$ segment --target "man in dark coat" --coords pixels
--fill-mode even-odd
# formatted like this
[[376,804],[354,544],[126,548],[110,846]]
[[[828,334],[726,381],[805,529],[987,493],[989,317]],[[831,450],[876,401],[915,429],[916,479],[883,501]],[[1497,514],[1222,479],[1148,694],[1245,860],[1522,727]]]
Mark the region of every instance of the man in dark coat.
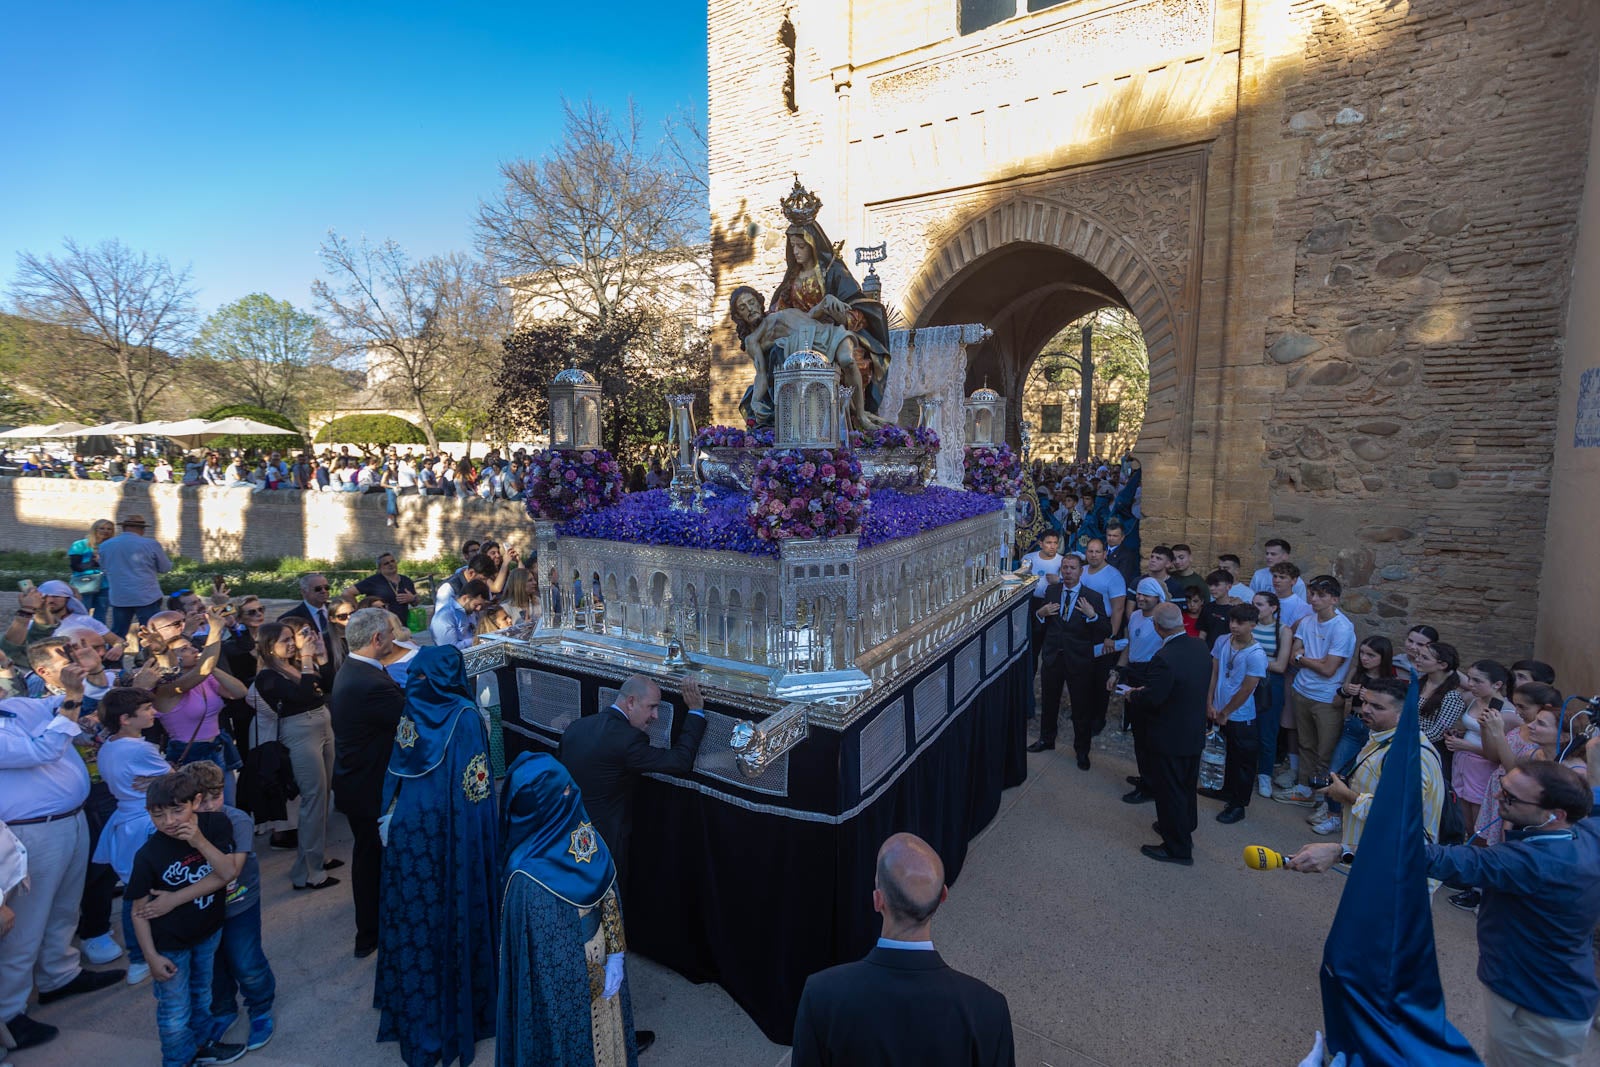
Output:
[[563,734],[557,755],[578,785],[595,827],[607,845],[617,869],[623,907],[627,907],[628,848],[631,831],[634,795],[640,778],[649,772],[683,776],[691,770],[706,727],[702,696],[694,678],[686,679],[681,689],[688,711],[676,742],[667,750],[651,747],[646,730],[657,717],[661,688],[644,676],[634,675],[624,681],[614,705],[571,724]]
[[1044,628],[1039,659],[1041,670],[1041,715],[1039,739],[1028,747],[1029,753],[1054,749],[1063,685],[1069,693],[1077,767],[1087,771],[1090,766],[1089,754],[1098,702],[1093,691],[1096,648],[1111,636],[1111,620],[1101,593],[1081,583],[1082,561],[1077,555],[1063,555],[1057,597],[1042,604],[1035,615]]
[[947,966],[932,945],[931,916],[948,895],[941,859],[928,844],[909,832],[890,836],[879,851],[872,905],[882,916],[882,933],[876,946],[863,960],[830,968],[808,978],[796,1015],[792,1067],[815,1067],[871,1064],[877,1067],[1008,1067],[1015,1064],[1014,1040],[1006,997],[981,981]]
[[379,831],[385,775],[406,702],[403,690],[385,670],[382,661],[394,649],[388,611],[380,607],[354,611],[346,628],[350,652],[339,669],[328,700],[335,745],[335,766],[332,781],[336,809],[347,816],[353,835],[351,880],[356,919],[355,957],[364,958],[377,950],[379,936],[378,919],[383,848]]
[[1155,799],[1161,844],[1141,846],[1142,854],[1158,861],[1192,865],[1192,834],[1197,824],[1196,794],[1200,759],[1205,744],[1207,699],[1210,679],[1210,658],[1204,641],[1185,635],[1181,610],[1176,604],[1166,603],[1156,606],[1151,619],[1164,644],[1142,671],[1142,684],[1127,694],[1129,712],[1137,719],[1146,752],[1141,767],[1143,786]]

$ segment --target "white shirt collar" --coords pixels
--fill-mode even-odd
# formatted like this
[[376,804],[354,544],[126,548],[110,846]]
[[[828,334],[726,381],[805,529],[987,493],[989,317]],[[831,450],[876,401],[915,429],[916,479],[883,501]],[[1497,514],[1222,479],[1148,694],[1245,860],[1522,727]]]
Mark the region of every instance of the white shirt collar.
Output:
[[355,660],[369,665],[378,670],[385,670],[384,665],[378,660],[351,652],[347,654],[347,660]]

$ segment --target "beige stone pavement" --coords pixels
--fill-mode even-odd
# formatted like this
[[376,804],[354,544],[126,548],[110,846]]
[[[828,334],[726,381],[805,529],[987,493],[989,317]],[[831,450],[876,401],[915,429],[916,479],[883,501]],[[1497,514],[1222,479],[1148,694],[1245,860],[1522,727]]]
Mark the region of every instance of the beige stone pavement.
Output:
[[[1322,946],[1344,879],[1244,870],[1242,846],[1256,842],[1287,850],[1308,839],[1301,809],[1256,799],[1243,823],[1224,827],[1211,820],[1218,805],[1202,800],[1194,868],[1159,865],[1138,855],[1138,845],[1151,840],[1152,807],[1120,804],[1130,765],[1111,736],[1088,773],[1077,771],[1069,752],[1031,756],[1029,781],[1005,795],[999,816],[973,844],[965,870],[935,922],[935,937],[947,960],[997,986],[1010,999],[1020,1064],[1059,1067],[1166,1064],[1297,1064],[1321,1020],[1317,973]],[[344,885],[325,893],[291,893],[287,883],[291,853],[263,853],[265,945],[278,979],[277,1033],[271,1044],[240,1061],[260,1067],[398,1065],[396,1046],[375,1044],[376,1014],[370,1007],[374,960],[354,960],[349,897]],[[642,1059],[645,1067],[784,1067],[789,1051],[768,1042],[719,987],[692,983],[637,956],[630,963],[637,1024],[658,1031],[660,1043]],[[146,987],[120,987],[35,1010],[36,1017],[64,1028],[55,1043],[11,1056],[17,1067],[158,1064],[153,997]],[[1434,907],[1439,960],[1451,1017],[1474,1043],[1483,1037],[1482,992],[1475,979],[1474,917],[1451,908],[1440,893]],[[336,817],[331,854],[348,857],[348,834]],[[1600,1063],[1600,1039],[1592,1038],[1586,1063]],[[483,1042],[476,1062],[492,1062],[492,1042]]]

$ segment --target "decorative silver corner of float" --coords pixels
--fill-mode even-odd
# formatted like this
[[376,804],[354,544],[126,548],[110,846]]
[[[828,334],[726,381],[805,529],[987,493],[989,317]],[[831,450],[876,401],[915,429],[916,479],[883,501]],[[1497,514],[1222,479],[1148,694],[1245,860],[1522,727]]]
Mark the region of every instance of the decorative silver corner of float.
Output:
[[791,703],[759,722],[740,721],[733,729],[729,744],[742,773],[751,778],[759,777],[771,763],[803,741],[809,734],[808,705],[804,703]]

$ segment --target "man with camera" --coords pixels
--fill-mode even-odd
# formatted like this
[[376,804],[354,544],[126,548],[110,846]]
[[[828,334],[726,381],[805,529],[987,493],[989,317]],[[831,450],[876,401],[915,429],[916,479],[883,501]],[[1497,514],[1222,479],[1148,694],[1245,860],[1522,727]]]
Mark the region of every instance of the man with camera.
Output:
[[[1326,782],[1316,778],[1311,784],[1345,806],[1341,843],[1310,843],[1292,854],[1285,863],[1290,869],[1308,873],[1322,873],[1338,862],[1350,863],[1359,845],[1388,752],[1394,738],[1408,690],[1408,683],[1397,679],[1368,679],[1355,705],[1357,714],[1370,731],[1368,739],[1349,768],[1328,775]],[[1445,792],[1438,753],[1424,735],[1420,740],[1424,827],[1430,841],[1437,839]],[[1437,888],[1438,881],[1430,881],[1430,891]]]

